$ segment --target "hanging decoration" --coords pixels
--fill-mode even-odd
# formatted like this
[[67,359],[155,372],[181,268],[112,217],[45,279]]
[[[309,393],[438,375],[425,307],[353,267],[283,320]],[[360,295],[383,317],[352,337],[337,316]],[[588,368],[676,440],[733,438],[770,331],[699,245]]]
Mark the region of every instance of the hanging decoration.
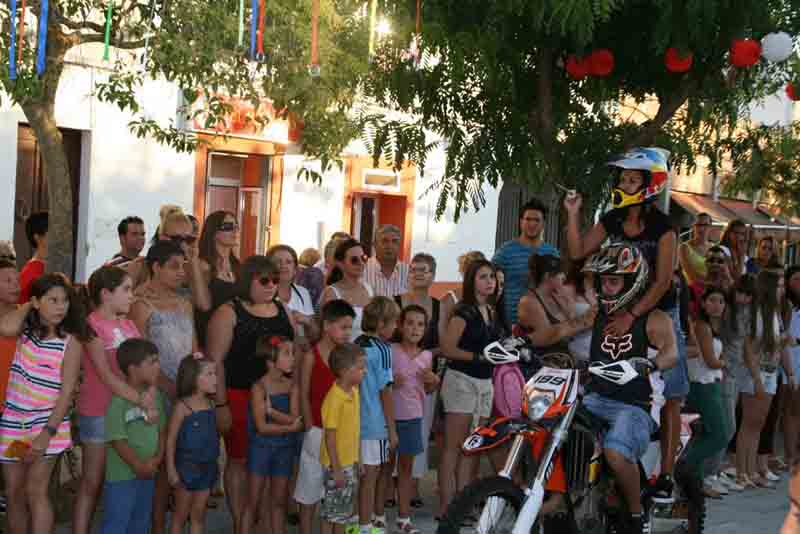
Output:
[[21,7],[21,11],[19,31],[18,56],[18,62],[22,65],[25,27],[26,1],[27,0],[22,0]]
[[244,42],[244,0],[239,0],[238,23],[238,46],[243,48]]
[[312,77],[317,77],[320,75],[319,54],[319,22],[320,0],[312,0],[311,25],[311,64],[309,68],[309,72]]
[[800,101],[800,92],[794,82],[787,83],[785,90],[788,98],[793,101]]
[[258,14],[259,0],[251,0],[251,21],[250,28],[251,32],[250,41],[250,56],[251,60],[256,60],[256,50],[258,25]]
[[590,71],[590,67],[588,59],[584,57],[579,57],[571,53],[567,58],[565,68],[569,76],[574,80],[578,81],[582,80],[588,76]]
[[263,62],[265,59],[264,42],[265,36],[266,0],[259,0],[258,13],[257,49],[256,61]]
[[785,61],[791,56],[793,49],[793,42],[791,36],[784,32],[775,32],[767,35],[761,40],[762,52],[762,56],[769,61],[777,63]]
[[693,61],[693,53],[686,50],[685,55],[678,49],[674,47],[666,49],[664,60],[666,68],[669,72],[676,73],[685,73],[691,68]]
[[755,65],[758,61],[761,54],[761,46],[759,42],[752,39],[738,39],[733,42],[730,48],[730,61],[733,66],[740,68],[745,68]]
[[[16,16],[17,4],[16,0],[10,0],[10,17],[11,31],[9,47],[9,79],[13,81],[17,79],[16,64]],[[24,19],[24,10],[22,16]]]
[[41,10],[39,20],[39,30],[37,50],[36,70],[37,76],[42,76],[46,67],[46,56],[47,36],[49,12],[49,0],[41,0]]
[[375,48],[375,35],[376,31],[377,11],[377,4],[376,0],[370,0],[369,31],[369,42],[368,49],[370,62],[374,56]]
[[612,73],[614,68],[614,57],[612,52],[608,49],[598,49],[591,53],[588,58],[589,74],[595,77],[606,77]]
[[109,61],[110,57],[110,38],[113,15],[114,0],[109,0],[108,5],[106,16],[105,32],[104,39],[104,48],[103,61]]

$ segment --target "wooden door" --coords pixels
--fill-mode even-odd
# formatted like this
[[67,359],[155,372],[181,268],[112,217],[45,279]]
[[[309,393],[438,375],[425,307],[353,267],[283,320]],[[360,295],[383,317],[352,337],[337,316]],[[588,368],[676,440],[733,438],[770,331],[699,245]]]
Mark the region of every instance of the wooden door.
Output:
[[[32,129],[28,125],[20,124],[18,128],[17,161],[14,216],[14,244],[17,254],[17,260],[20,267],[31,258],[32,251],[25,234],[25,221],[30,214],[39,211],[47,211],[49,207],[47,179],[38,142]],[[73,276],[75,265],[79,211],[82,131],[77,130],[61,129],[72,185],[73,207]]]

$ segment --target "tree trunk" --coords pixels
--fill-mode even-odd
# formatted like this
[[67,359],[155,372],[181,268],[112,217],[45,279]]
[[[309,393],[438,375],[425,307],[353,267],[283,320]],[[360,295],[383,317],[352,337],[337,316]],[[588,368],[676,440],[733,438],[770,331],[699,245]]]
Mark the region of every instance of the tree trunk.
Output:
[[69,166],[61,133],[58,129],[55,117],[55,102],[58,85],[63,69],[65,54],[75,42],[62,32],[58,24],[54,24],[51,16],[48,28],[47,57],[46,69],[41,80],[43,91],[33,99],[24,101],[20,104],[41,147],[44,173],[47,179],[49,211],[47,272],[62,272],[71,276],[73,267],[73,194]]

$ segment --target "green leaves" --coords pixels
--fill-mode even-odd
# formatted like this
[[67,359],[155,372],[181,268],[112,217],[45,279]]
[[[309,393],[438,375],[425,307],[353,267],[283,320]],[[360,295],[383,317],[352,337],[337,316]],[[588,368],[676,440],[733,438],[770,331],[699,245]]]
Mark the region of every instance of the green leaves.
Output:
[[[632,145],[656,143],[672,151],[676,165],[693,167],[696,154],[712,151],[714,131],[737,123],[750,101],[778,91],[791,73],[790,63],[775,65],[762,62],[757,67],[732,72],[726,55],[733,37],[744,35],[759,38],[776,27],[791,34],[800,34],[800,16],[793,0],[627,0],[543,0],[535,2],[512,0],[492,2],[443,0],[424,4],[421,66],[417,69],[402,58],[410,37],[403,32],[384,44],[364,84],[364,95],[387,110],[383,117],[370,120],[367,132],[374,156],[394,162],[401,156],[417,162],[424,160],[423,143],[405,143],[395,112],[407,113],[409,127],[441,137],[447,145],[446,173],[435,186],[440,193],[437,212],[440,216],[450,204],[457,214],[480,203],[482,188],[510,180],[538,190],[548,189],[553,181],[577,188],[595,202],[606,195],[609,176],[603,165],[610,155]],[[569,80],[562,66],[568,54],[582,55],[598,48],[610,48],[616,65],[608,78],[589,78],[579,82]],[[694,65],[683,76],[666,71],[663,55],[670,45],[694,53]],[[409,14],[407,2],[385,2],[389,11],[404,21]]]

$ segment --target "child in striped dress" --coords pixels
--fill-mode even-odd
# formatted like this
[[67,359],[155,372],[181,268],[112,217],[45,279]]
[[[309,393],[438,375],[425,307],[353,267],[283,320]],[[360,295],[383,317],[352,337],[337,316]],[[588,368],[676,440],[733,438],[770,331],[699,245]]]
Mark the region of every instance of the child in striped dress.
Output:
[[12,335],[22,324],[21,318],[25,317],[25,326],[19,338],[10,373],[5,405],[0,421],[0,454],[7,495],[7,515],[11,533],[52,532],[54,519],[48,489],[55,458],[72,444],[70,428],[69,411],[79,374],[82,347],[81,342],[88,341],[89,334],[82,306],[69,281],[62,274],[49,274],[36,279],[31,290],[31,301],[18,312],[5,316],[0,331],[4,335]]

